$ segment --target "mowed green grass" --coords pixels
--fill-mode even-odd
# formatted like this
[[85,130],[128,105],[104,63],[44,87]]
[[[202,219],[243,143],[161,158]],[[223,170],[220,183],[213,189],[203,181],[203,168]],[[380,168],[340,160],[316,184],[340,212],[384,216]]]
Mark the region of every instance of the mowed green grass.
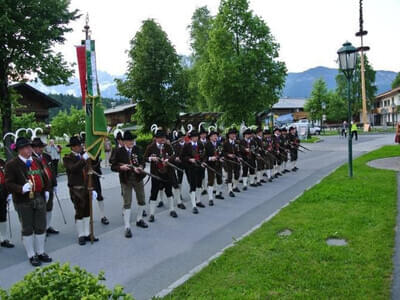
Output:
[[[367,161],[379,158],[400,155],[400,146],[386,146],[378,150],[367,154],[354,161],[354,178],[350,180],[347,176],[347,165],[342,166],[292,203],[271,220],[247,237],[237,243],[209,265],[171,293],[164,299],[389,299],[390,293],[395,227],[397,187],[395,172],[370,168],[366,165]],[[349,244],[345,247],[328,246],[325,242],[328,237],[345,238]],[[281,237],[276,234],[285,229],[294,230],[291,236]]]

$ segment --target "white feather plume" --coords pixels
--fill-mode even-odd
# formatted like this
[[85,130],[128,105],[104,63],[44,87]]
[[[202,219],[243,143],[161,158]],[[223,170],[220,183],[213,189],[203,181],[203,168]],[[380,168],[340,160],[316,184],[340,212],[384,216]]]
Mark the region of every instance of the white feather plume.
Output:
[[188,124],[187,129],[188,127],[188,132],[190,133],[193,129],[193,125],[192,124]]
[[17,135],[16,134],[12,132],[10,132],[6,133],[3,137],[3,140],[5,140],[7,136],[11,135],[13,137],[13,141],[15,142],[17,138]]

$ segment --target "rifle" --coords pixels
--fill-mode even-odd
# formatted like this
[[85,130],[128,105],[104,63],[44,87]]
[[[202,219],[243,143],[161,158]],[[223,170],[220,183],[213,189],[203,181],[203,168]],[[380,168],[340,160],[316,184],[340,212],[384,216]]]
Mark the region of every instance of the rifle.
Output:
[[206,163],[205,162],[201,164],[203,165],[208,169],[214,173],[222,177],[223,177],[221,173],[220,173],[216,170],[210,166]]
[[136,168],[139,169],[141,173],[146,174],[148,176],[163,182],[167,182],[167,181],[158,176],[146,171],[139,167],[133,166],[135,165],[129,164],[131,165],[127,165],[133,170]]
[[12,232],[11,223],[10,206],[9,201],[7,201],[7,207],[8,219],[9,227],[9,231],[10,241],[12,238]]
[[67,224],[65,216],[62,208],[61,203],[57,194],[55,191],[53,191],[59,206],[61,213],[63,218],[64,224]]
[[238,156],[239,161],[246,165],[248,167],[254,170],[256,170],[256,168],[252,166],[246,161],[242,158],[244,157]]
[[168,161],[164,161],[164,163],[165,163],[169,166],[177,170],[177,171],[184,172],[184,170],[178,167],[172,163]]
[[224,159],[225,162],[227,162],[237,165],[241,166],[241,164],[235,161],[228,159]]
[[312,151],[312,150],[303,146],[299,144],[298,146],[304,148],[305,150]]

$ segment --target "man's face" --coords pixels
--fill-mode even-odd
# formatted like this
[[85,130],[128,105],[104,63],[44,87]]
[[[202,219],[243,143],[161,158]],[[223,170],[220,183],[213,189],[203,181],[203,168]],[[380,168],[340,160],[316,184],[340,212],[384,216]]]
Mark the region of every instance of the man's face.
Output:
[[210,141],[215,142],[217,141],[217,136],[218,135],[214,134],[210,136]]
[[155,139],[157,144],[164,144],[166,140],[166,138],[164,137],[156,137]]
[[191,138],[192,142],[195,142],[195,144],[198,140],[198,136],[194,136],[192,137]]
[[206,138],[206,134],[204,133],[203,132],[200,136],[201,141],[202,140],[205,140]]
[[28,146],[26,146],[22,148],[18,149],[18,154],[25,158],[27,158],[31,157],[33,149],[32,148],[29,144]]
[[236,138],[236,134],[235,133],[231,133],[230,135],[229,133],[229,139],[231,140],[235,140]]
[[74,145],[76,146],[72,146],[71,149],[73,152],[77,153],[81,153],[83,148],[82,145]]
[[52,139],[49,140],[49,145],[52,146],[54,146],[54,140]]
[[132,147],[133,149],[134,141],[132,140],[127,140],[123,141],[124,146],[131,149]]
[[41,155],[43,152],[43,148],[41,147],[33,147],[33,151],[38,154]]
[[117,142],[119,146],[123,146],[124,144],[123,140],[122,139],[118,139],[120,140],[117,140]]
[[245,134],[244,137],[246,140],[250,139],[251,138],[251,134]]

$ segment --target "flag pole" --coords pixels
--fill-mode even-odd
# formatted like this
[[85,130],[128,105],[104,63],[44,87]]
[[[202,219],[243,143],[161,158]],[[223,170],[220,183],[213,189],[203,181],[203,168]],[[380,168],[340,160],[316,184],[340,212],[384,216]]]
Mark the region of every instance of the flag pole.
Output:
[[[93,173],[92,160],[89,156],[88,163],[88,186],[89,200],[90,220],[90,241],[92,245],[94,241],[94,234],[93,213]],[[86,23],[84,27],[83,32],[85,32],[85,41],[89,40],[90,36],[89,16],[87,12],[86,19]],[[91,100],[88,99],[88,101],[93,101],[93,99]],[[91,105],[91,103],[88,104]],[[87,88],[86,91],[87,93]]]

